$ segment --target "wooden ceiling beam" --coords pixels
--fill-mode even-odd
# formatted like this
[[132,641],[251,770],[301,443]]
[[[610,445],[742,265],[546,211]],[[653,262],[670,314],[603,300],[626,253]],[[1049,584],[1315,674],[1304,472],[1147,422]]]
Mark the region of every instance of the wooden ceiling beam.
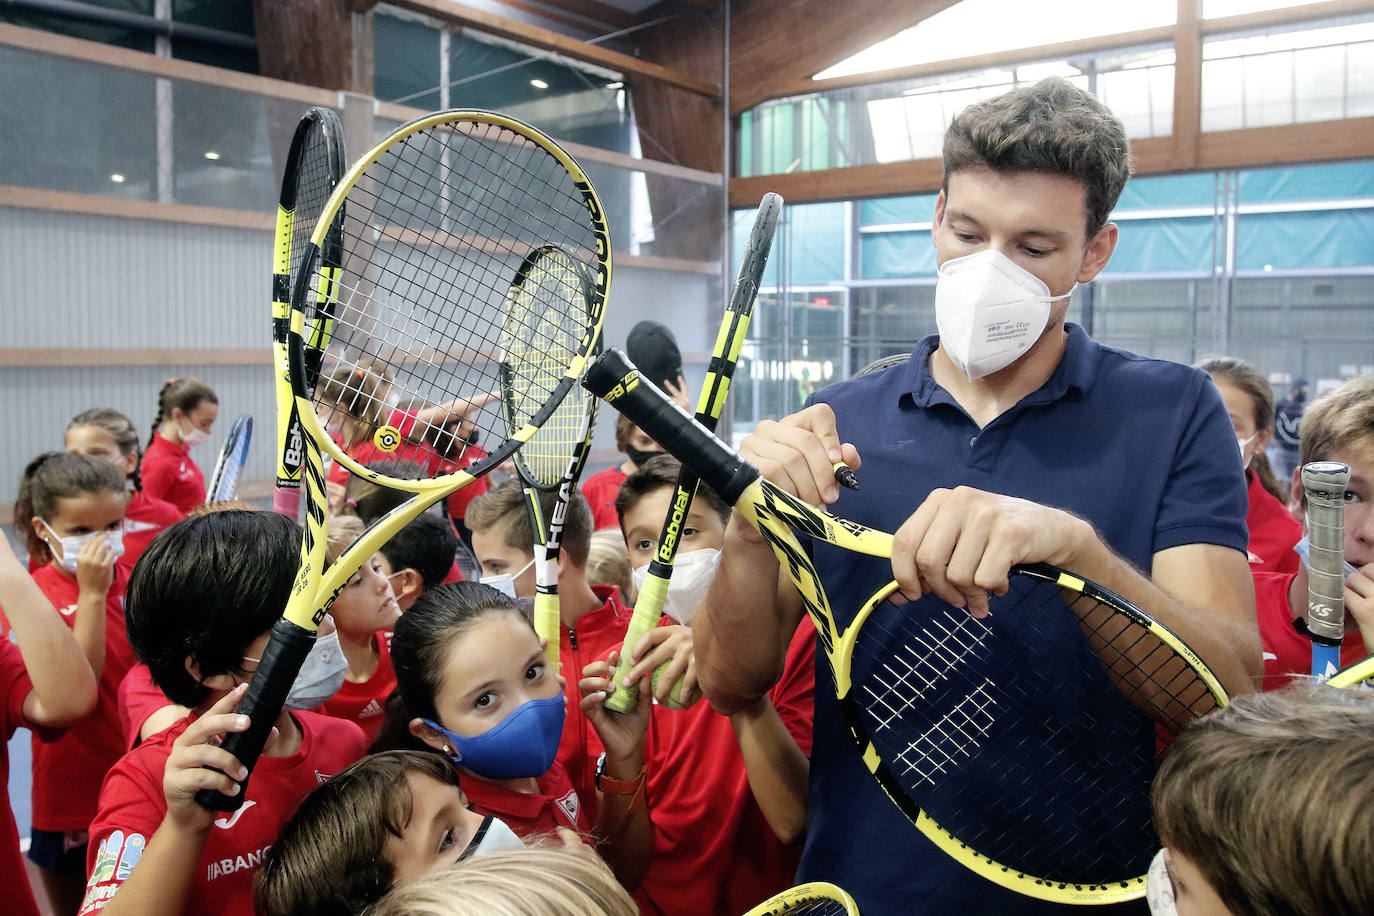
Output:
[[774,87],[781,85],[790,86],[920,22],[958,1],[952,0],[789,0],[785,3],[755,0],[737,5],[731,9],[731,113],[737,114],[781,93]]
[[[1374,155],[1374,117],[1200,133],[1196,138],[1195,170],[1267,167],[1364,158]],[[900,196],[939,190],[943,177],[941,159],[930,159],[731,179],[728,186],[729,205],[736,209],[756,206],[763,193],[775,190],[790,204]],[[1178,173],[1178,143],[1170,136],[1131,141],[1136,175]]]
[[593,0],[518,0],[496,0],[502,5],[527,12],[579,28],[587,29],[591,23],[622,29],[636,25],[641,21],[640,17],[614,6]]
[[428,15],[452,24],[471,27],[480,31],[560,54],[568,58],[592,63],[626,74],[655,80],[707,98],[718,98],[721,94],[720,82],[710,79],[704,79],[632,56],[597,46],[554,31],[485,12],[453,0],[387,0],[391,5]]
[[1085,39],[1081,39],[1027,48],[997,52],[818,80],[807,78],[773,86],[771,98],[782,98],[929,77],[999,68],[1037,61],[1065,59],[1096,52],[1169,42],[1173,39],[1175,30],[1173,25]]

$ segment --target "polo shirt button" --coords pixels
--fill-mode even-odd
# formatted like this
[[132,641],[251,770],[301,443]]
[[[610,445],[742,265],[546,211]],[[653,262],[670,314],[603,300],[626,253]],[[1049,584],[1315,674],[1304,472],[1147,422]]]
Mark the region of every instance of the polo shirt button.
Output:
[[969,441],[970,447],[975,446],[978,440],[978,436],[973,436]]

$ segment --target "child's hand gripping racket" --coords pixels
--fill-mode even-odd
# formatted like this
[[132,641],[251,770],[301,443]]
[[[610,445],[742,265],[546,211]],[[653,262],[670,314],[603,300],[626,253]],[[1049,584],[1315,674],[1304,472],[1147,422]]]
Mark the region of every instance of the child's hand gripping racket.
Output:
[[[761,201],[741,264],[731,300],[723,317],[698,403],[695,418],[706,430],[713,431],[723,411],[736,363],[745,338],[783,203],[779,195],[770,192]],[[649,564],[645,581],[639,592],[617,667],[611,681],[615,688],[606,701],[607,708],[626,713],[635,706],[638,687],[623,684],[633,665],[629,652],[647,632],[657,627],[661,618],[679,542],[698,484],[698,476],[684,463],[659,537],[657,549]],[[667,705],[676,709],[684,708],[679,681],[672,688]]]

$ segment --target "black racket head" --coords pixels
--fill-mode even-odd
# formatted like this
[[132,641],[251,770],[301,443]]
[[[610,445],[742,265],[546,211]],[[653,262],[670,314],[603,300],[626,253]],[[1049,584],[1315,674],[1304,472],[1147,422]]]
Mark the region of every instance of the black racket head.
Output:
[[1124,599],[1048,567],[1013,570],[1009,594],[993,600],[991,615],[980,620],[932,595],[906,603],[895,590],[873,603],[854,641],[842,707],[856,737],[876,751],[874,775],[912,822],[927,818],[949,835],[957,856],[984,869],[995,863],[1007,886],[1053,900],[1056,886],[1070,895],[1100,888],[1139,888],[1158,843],[1151,822],[1150,785],[1169,732],[1226,702],[1221,688],[1186,646]]
[[[537,431],[581,374],[599,332],[610,275],[610,238],[598,198],[576,162],[552,140],[526,124],[489,111],[451,111],[432,114],[399,128],[350,168],[320,217],[292,295],[291,380],[297,396],[314,399],[318,432],[350,420],[381,458],[404,456],[430,467],[452,459],[453,437],[442,434],[456,411],[498,395],[512,362],[529,366],[525,353],[542,350],[552,355],[519,377],[528,421],[513,428],[497,403],[470,412],[470,431],[490,451],[467,470],[476,475],[504,459]],[[544,247],[558,248],[579,264],[590,283],[590,294],[560,296],[556,315],[547,309],[532,320],[512,321],[512,280],[529,254]],[[327,228],[338,215],[347,249],[333,278],[329,276]],[[314,390],[296,381],[313,353],[319,357],[318,382]],[[308,329],[329,327],[323,346],[311,346]],[[353,473],[368,474],[346,455],[335,454]]]

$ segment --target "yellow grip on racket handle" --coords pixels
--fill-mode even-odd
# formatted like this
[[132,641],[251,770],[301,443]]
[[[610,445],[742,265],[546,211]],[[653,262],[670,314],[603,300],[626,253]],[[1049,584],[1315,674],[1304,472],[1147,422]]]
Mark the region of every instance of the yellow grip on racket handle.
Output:
[[[553,672],[559,674],[561,632],[560,609],[559,599],[556,593],[537,592],[534,599],[533,622],[536,633],[541,639],[545,639],[545,657]],[[564,676],[580,677],[580,672],[573,672]]]
[[590,365],[583,380],[584,387],[614,407],[697,475],[732,506],[746,487],[760,476],[759,471],[717,440],[714,435],[688,414],[651,381],[643,377],[621,349],[612,347]]
[[635,664],[629,658],[632,649],[645,634],[657,627],[666,596],[668,580],[652,574],[647,577],[636,601],[636,609],[640,610],[642,602],[649,602],[649,607],[656,608],[658,612],[650,616],[637,614],[633,617],[623,642],[618,663],[612,677],[614,692],[610,693],[604,703],[605,707],[615,712],[628,713],[635,707],[638,697],[638,685],[624,686],[623,681]]

